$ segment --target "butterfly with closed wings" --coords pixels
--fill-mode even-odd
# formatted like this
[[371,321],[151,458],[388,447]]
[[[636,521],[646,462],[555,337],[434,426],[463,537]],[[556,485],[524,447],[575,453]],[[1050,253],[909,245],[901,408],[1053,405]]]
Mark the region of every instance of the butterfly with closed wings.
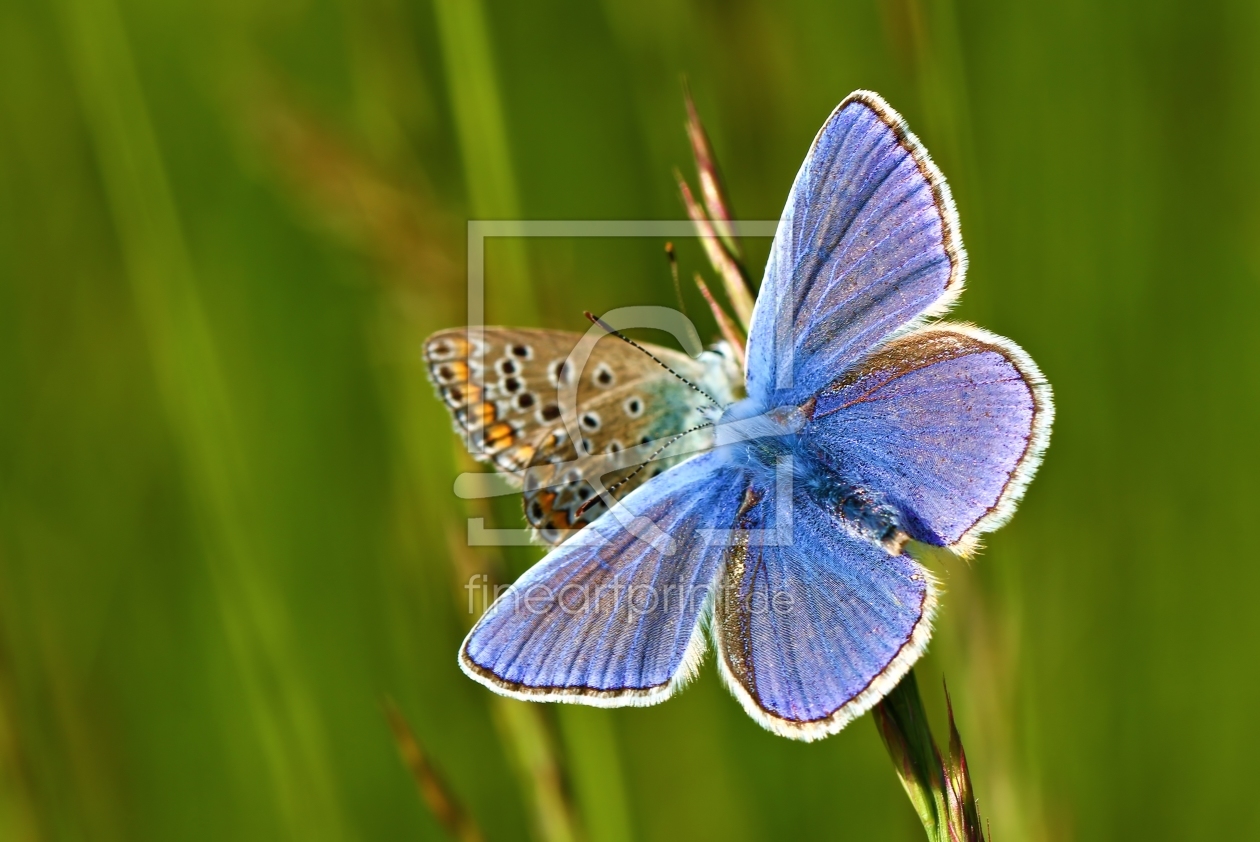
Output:
[[[522,485],[526,518],[539,542],[557,546],[606,511],[610,489],[622,497],[682,459],[671,451],[678,435],[714,416],[733,401],[732,385],[738,381],[738,368],[722,343],[694,358],[654,345],[611,340],[596,343],[588,354],[573,354],[583,344],[581,335],[564,331],[487,327],[479,330],[453,329],[436,333],[425,342],[425,356],[431,377],[473,456],[489,462]],[[696,430],[701,443],[712,440],[711,423]],[[635,452],[655,456],[632,465]],[[567,400],[571,406],[568,419],[562,410]]]
[[[495,692],[519,698],[614,706],[652,704],[667,698],[693,675],[705,650],[707,624],[722,677],[751,716],[774,733],[806,741],[832,734],[880,700],[908,671],[928,644],[939,586],[907,550],[913,541],[970,555],[981,536],[1009,518],[1041,460],[1054,416],[1050,388],[1029,356],[1010,341],[972,326],[936,321],[961,294],[966,262],[951,194],[941,174],[900,117],[876,94],[859,91],[844,99],[818,133],[790,191],[749,325],[742,389],[728,354],[712,350],[697,358],[609,339],[597,345],[580,371],[567,362],[578,335],[499,328],[440,332],[425,343],[430,372],[471,450],[522,479],[527,519],[553,549],[486,610],[460,647],[459,666]],[[575,417],[566,423],[557,391],[576,386]]]

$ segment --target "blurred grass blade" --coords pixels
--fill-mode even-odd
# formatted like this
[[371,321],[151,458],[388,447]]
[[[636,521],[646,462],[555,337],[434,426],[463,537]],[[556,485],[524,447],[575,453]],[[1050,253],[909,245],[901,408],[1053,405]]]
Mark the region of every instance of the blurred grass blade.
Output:
[[874,719],[904,788],[930,839],[936,842],[944,838],[938,833],[943,821],[944,805],[940,756],[931,733],[914,674],[912,669],[902,680],[873,710]]
[[751,321],[753,299],[741,266],[727,250],[720,236],[705,211],[696,200],[689,186],[680,174],[676,172],[681,196],[688,215],[695,224],[703,247],[712,265],[723,280],[725,289],[735,315],[742,328],[746,331]]
[[565,789],[562,770],[552,735],[543,717],[543,711],[535,703],[520,701],[496,695],[491,701],[493,715],[496,725],[509,741],[509,747],[517,763],[519,773],[528,784],[539,839],[545,842],[572,842],[581,838],[576,818]]
[[684,77],[683,87],[687,113],[686,127],[696,164],[703,202],[714,227],[732,257],[738,260],[743,259],[738,244],[734,238],[729,224],[732,218],[724,186],[710,142],[701,122],[689,88]]
[[[434,7],[458,138],[471,217],[475,219],[520,219],[520,207],[494,58],[491,36],[482,0],[435,0]],[[494,295],[486,299],[488,319],[511,317],[515,322],[527,325],[536,324],[538,310],[531,286],[526,245],[520,238],[504,238],[494,247],[503,258],[498,268],[501,276],[492,281]]]
[[632,815],[627,796],[627,787],[619,758],[621,753],[612,724],[615,712],[582,705],[565,705],[555,707],[560,732],[566,746],[570,773],[576,799],[581,808],[584,829],[590,842],[632,842],[634,837]]
[[202,303],[198,280],[122,15],[111,0],[82,3],[65,0],[57,11],[122,256],[169,423],[186,472],[187,491],[205,539],[209,571],[233,665],[246,694],[254,731],[240,741],[266,758],[274,803],[291,837],[307,839],[343,839],[349,837],[317,705],[303,675],[286,602],[274,582],[264,530],[257,521],[239,411],[226,378],[215,331]]
[[754,301],[739,245],[733,236],[730,223],[733,218],[713,150],[700,119],[689,89],[684,79],[684,94],[687,111],[686,127],[696,165],[704,207],[700,206],[681,174],[676,173],[683,201],[689,216],[698,227],[706,253],[715,269],[722,278],[728,298],[741,326],[746,332],[750,324]]
[[943,759],[932,733],[917,685],[915,674],[912,669],[902,680],[871,712],[904,788],[931,842],[984,842],[983,831],[960,738],[954,724],[951,704],[949,708],[950,734],[950,758]]
[[732,348],[741,367],[745,367],[745,341],[738,328],[715,299],[700,274],[696,273],[694,277],[699,290],[709,306],[712,313],[724,338]]
[[482,842],[483,836],[479,828],[470,815],[453,796],[445,782],[432,766],[414,733],[393,700],[387,697],[384,701],[384,712],[402,760],[411,773],[421,797],[439,823],[456,839],[462,842]]
[[382,280],[407,283],[422,293],[428,303],[446,305],[448,299],[457,298],[459,306],[465,306],[458,279],[463,268],[444,245],[459,236],[450,217],[415,191],[406,189],[406,180],[373,161],[331,125],[300,104],[281,82],[269,80],[250,91],[241,108],[241,122],[250,132],[250,140],[261,147],[287,189],[300,200],[301,210],[332,236],[379,261],[386,269]]
[[957,829],[961,829],[963,835],[955,837],[964,840],[983,840],[984,836],[964,750],[954,718],[951,699],[946,687],[945,692],[950,732],[949,761],[944,767],[947,786],[947,797],[950,816],[951,839]]
[[[491,694],[491,714],[498,731],[516,765],[516,771],[534,820],[538,838],[547,842],[571,842],[580,838],[577,821],[564,786],[564,777],[560,758],[541,706]],[[471,608],[473,613],[465,615],[470,625],[488,608],[490,595],[497,592],[498,577],[488,571],[503,570],[502,560],[488,547],[475,550],[467,545],[466,537],[456,529],[448,531],[447,540],[456,581],[455,600],[461,614]],[[485,501],[469,500],[465,503],[468,515],[488,516],[488,510],[476,508]],[[484,581],[484,586],[464,591],[463,582]]]

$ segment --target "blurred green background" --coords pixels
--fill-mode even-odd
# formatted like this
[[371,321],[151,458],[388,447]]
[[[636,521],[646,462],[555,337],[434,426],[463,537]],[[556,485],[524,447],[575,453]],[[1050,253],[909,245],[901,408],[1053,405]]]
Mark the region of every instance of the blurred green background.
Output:
[[[680,81],[687,74],[741,218],[776,218],[813,132],[850,89],[876,89],[907,117],[954,185],[973,268],[958,315],[1018,340],[1053,381],[1060,413],[1048,457],[1019,514],[975,563],[946,563],[943,619],[919,677],[936,716],[947,677],[984,812],[998,840],[1260,836],[1254,808],[1260,568],[1249,553],[1260,449],[1260,6],[1252,1],[1016,4],[985,0],[765,3],[484,3],[479,0],[54,0],[0,2],[0,840],[445,839],[448,831],[417,793],[382,707],[390,697],[449,792],[488,839],[923,838],[871,723],[863,719],[822,744],[800,745],[762,732],[720,686],[711,664],[685,694],[657,708],[614,711],[533,706],[499,700],[458,673],[454,654],[469,619],[460,584],[472,570],[514,576],[538,553],[485,554],[462,546],[466,509],[450,486],[468,465],[420,366],[420,341],[430,330],[462,323],[467,219],[683,219],[671,168],[691,174]],[[582,310],[675,301],[660,241],[494,241],[488,257],[489,320],[582,330]],[[681,269],[712,274],[695,242],[680,242]],[[491,512],[492,525],[519,525],[508,502]],[[747,243],[757,267],[768,244]]]

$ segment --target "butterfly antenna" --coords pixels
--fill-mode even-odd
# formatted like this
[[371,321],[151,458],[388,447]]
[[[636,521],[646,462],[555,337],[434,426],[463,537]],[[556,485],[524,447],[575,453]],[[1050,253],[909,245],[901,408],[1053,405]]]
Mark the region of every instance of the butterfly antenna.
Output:
[[[640,464],[629,474],[616,482],[605,491],[610,496],[618,489],[635,477],[649,464],[654,461],[667,449],[683,437],[699,430],[714,426],[713,422],[706,422],[676,435],[671,438],[651,455],[648,460]],[[601,497],[593,496],[578,508],[574,515],[574,519],[581,516],[590,505]]]
[[723,409],[722,404],[705,391],[677,372],[645,348],[588,311],[584,311],[585,317],[593,323],[598,325],[607,332],[619,338],[646,355],[676,378],[704,397],[716,408]]

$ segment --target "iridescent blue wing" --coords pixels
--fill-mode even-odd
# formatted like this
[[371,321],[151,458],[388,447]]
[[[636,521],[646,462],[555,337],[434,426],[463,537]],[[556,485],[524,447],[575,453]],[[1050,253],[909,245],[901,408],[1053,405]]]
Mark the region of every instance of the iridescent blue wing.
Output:
[[695,672],[705,648],[701,620],[720,569],[724,547],[708,530],[726,530],[735,520],[747,483],[741,471],[722,464],[712,452],[683,463],[642,486],[528,571],[490,607],[466,638],[460,652],[460,667],[471,677],[499,693],[523,699],[569,701],[601,706],[652,704],[667,698]]
[[1031,359],[1009,340],[969,326],[940,324],[916,330],[892,341],[828,387],[817,398],[805,435],[825,451],[838,474],[881,498],[900,513],[902,528],[911,538],[966,554],[974,549],[978,536],[1001,525],[1010,516],[1038,465],[1048,440],[1053,414],[1051,389]]
[[950,192],[938,169],[898,115],[876,94],[860,91],[848,96],[836,109],[816,137],[794,183],[775,238],[754,312],[748,344],[747,391],[766,406],[798,405],[848,369],[884,339],[919,318],[943,313],[961,291],[966,262]]
[[900,680],[926,648],[936,603],[935,585],[929,573],[906,554],[894,554],[858,534],[836,514],[800,490],[792,498],[791,526],[773,528],[776,492],[767,492],[742,515],[739,526],[747,538],[732,540],[722,585],[715,604],[713,626],[722,675],[748,713],[768,730],[793,739],[814,740],[833,734],[874,705]]

